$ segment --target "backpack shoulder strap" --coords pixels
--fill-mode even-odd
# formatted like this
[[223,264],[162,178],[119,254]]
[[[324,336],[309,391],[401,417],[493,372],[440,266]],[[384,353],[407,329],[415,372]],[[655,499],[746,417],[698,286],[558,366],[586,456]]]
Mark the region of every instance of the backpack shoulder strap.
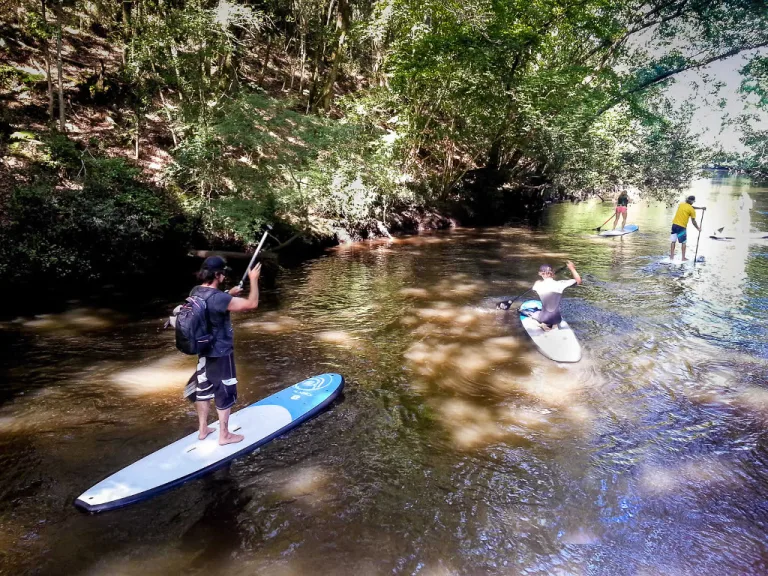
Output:
[[207,294],[207,296],[195,296],[204,302],[204,310],[205,320],[210,332],[213,328],[210,316],[208,306],[208,300],[216,294],[217,290],[214,289]]

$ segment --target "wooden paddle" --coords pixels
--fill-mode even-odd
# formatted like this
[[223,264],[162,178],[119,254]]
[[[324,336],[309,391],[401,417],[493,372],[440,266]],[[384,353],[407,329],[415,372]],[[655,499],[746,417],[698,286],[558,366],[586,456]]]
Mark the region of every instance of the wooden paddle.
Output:
[[603,223],[598,227],[593,229],[599,232],[604,225],[612,219],[615,218],[615,214],[613,214]]

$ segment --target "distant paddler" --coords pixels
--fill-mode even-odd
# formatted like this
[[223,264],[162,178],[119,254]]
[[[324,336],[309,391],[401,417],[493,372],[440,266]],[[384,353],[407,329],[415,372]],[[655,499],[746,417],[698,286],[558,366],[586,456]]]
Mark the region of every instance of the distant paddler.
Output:
[[628,207],[629,201],[629,197],[626,191],[622,190],[617,199],[616,203],[615,216],[613,228],[615,230],[617,226],[620,216],[623,217],[622,224],[622,229],[626,226]]
[[686,255],[687,227],[689,219],[692,221],[693,225],[700,233],[701,229],[696,220],[696,209],[706,210],[706,208],[700,208],[692,206],[695,201],[695,196],[691,195],[686,198],[685,202],[679,204],[672,223],[670,239],[671,244],[670,253],[670,261],[674,261],[675,248],[678,241],[681,245],[681,249],[682,261],[687,261]]

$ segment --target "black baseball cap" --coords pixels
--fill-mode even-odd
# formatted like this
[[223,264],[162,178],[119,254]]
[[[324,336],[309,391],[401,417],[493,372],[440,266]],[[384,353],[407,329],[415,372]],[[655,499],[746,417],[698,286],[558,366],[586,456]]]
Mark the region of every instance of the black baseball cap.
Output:
[[686,202],[691,203],[693,203],[695,200],[695,196],[693,195],[691,195],[686,198]]
[[207,258],[206,258],[202,265],[202,269],[206,269],[211,271],[224,273],[226,273],[232,270],[227,265],[226,261],[223,257],[217,256],[212,256]]

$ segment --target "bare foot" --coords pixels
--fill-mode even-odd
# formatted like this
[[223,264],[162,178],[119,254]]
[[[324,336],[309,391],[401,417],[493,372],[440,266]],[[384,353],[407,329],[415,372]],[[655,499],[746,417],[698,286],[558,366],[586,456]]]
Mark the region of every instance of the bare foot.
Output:
[[219,445],[224,445],[241,442],[244,438],[244,435],[236,434],[230,434],[226,437],[220,437],[219,441]]
[[541,329],[546,332],[550,331],[552,329],[551,327],[547,325],[542,323],[540,326]]
[[199,433],[198,438],[199,440],[203,440],[210,434],[214,432],[215,432],[215,428],[207,427],[204,433],[202,432]]
[[682,258],[681,261],[687,261],[690,259],[686,258]]

